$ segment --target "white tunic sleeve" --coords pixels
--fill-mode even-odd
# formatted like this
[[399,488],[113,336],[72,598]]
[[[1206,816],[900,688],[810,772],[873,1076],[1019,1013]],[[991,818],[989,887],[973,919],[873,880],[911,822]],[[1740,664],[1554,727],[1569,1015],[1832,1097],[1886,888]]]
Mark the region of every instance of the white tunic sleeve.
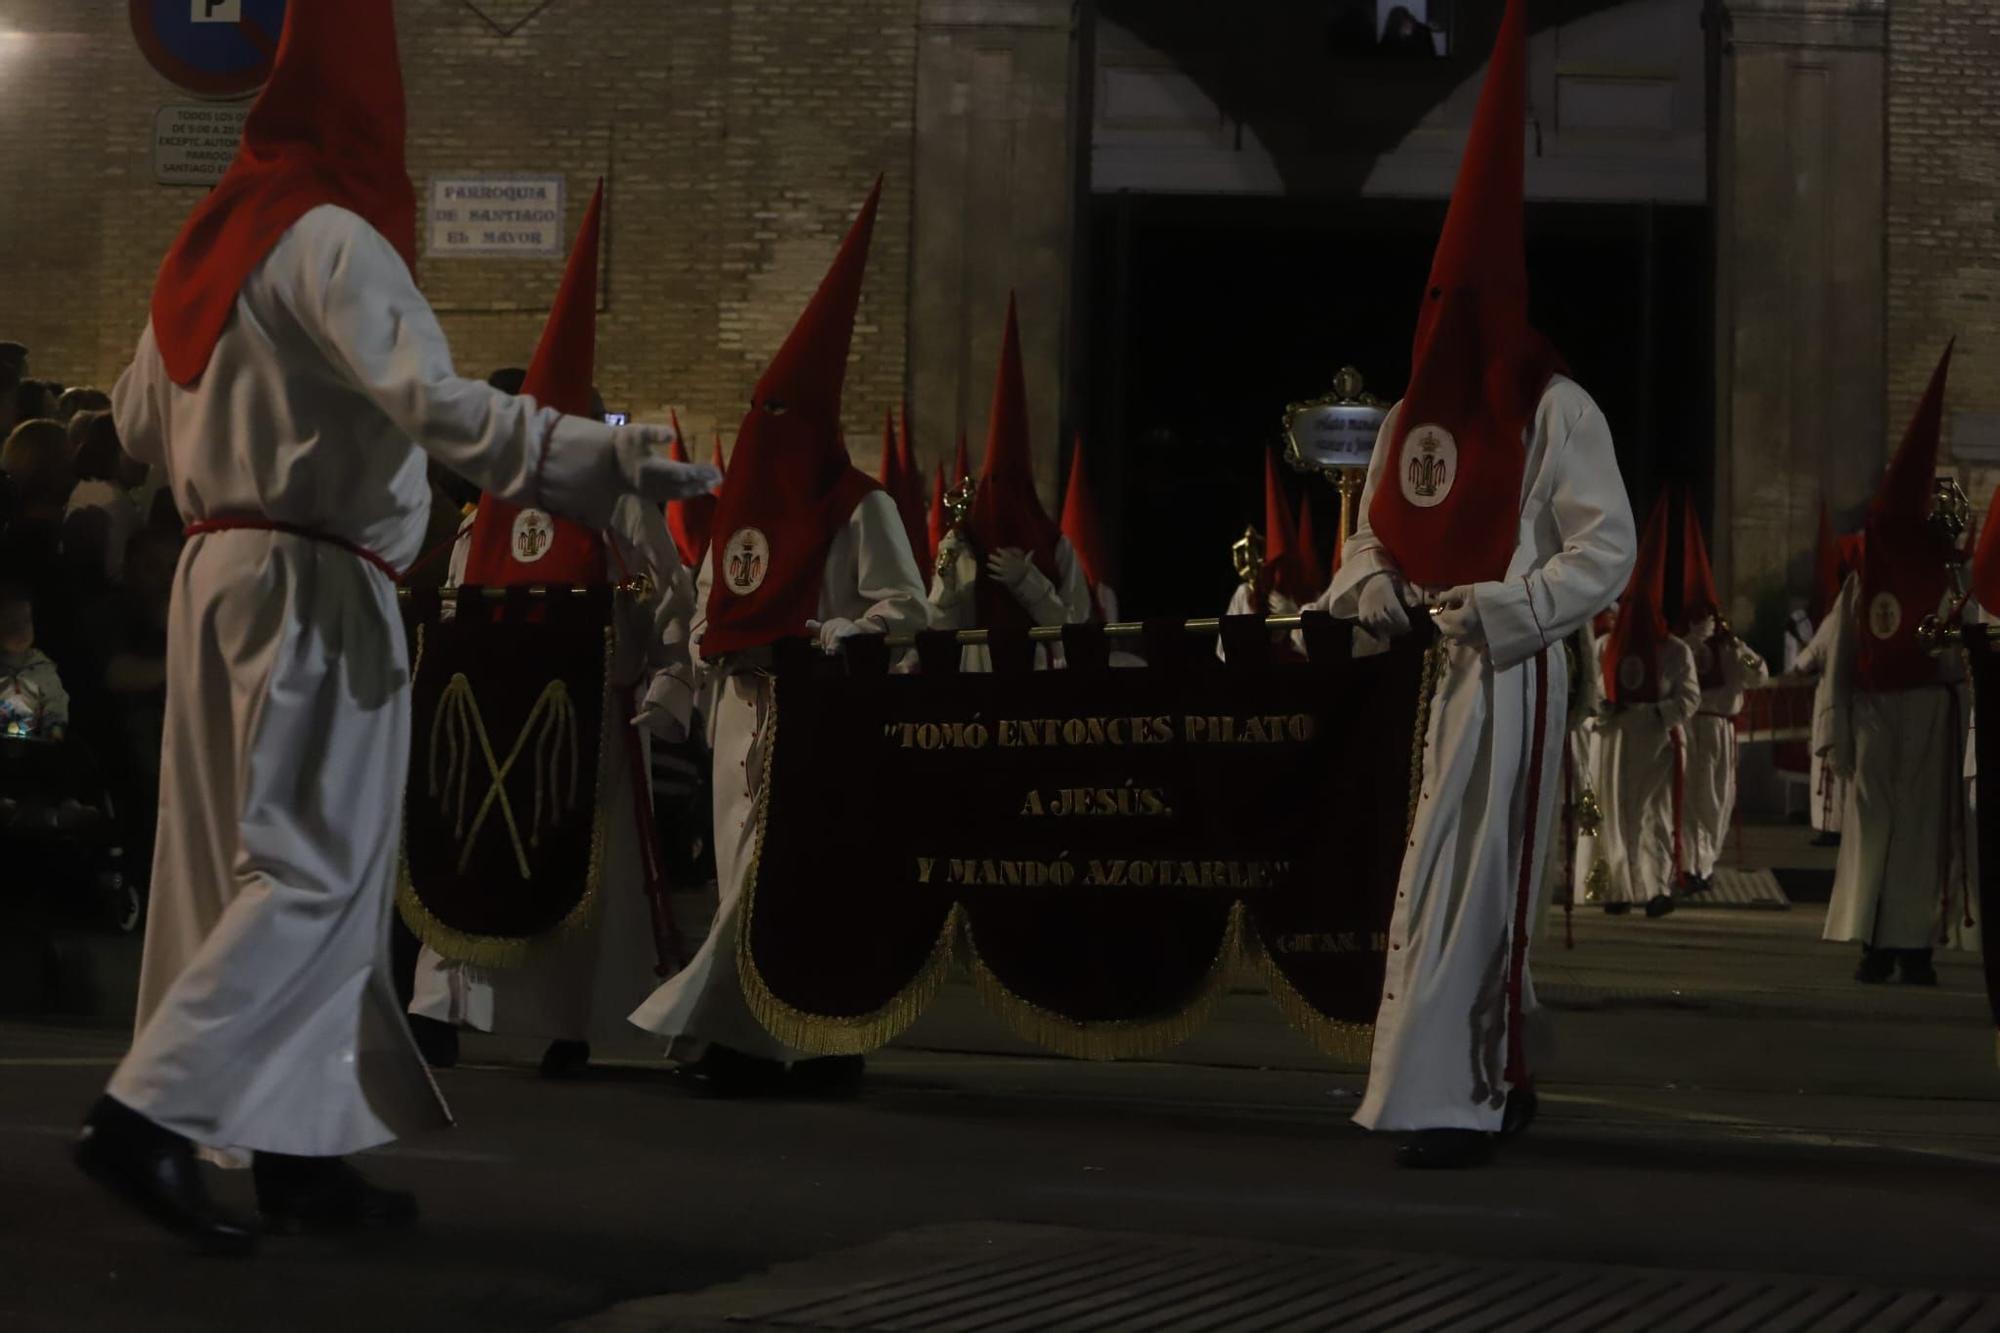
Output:
[[861,615],[851,618],[879,633],[906,636],[929,628],[931,607],[924,594],[924,584],[895,503],[885,492],[877,490],[865,496],[849,519],[849,532],[854,542],[856,580],[854,592],[867,606]]
[[1548,479],[1547,514],[1554,524],[1561,548],[1540,563],[1503,583],[1478,584],[1473,592],[1494,666],[1504,669],[1529,658],[1579,628],[1616,598],[1627,582],[1636,559],[1636,530],[1607,423],[1590,397],[1567,380],[1557,380],[1544,395],[1535,426],[1546,442],[1540,469]]
[[150,322],[142,333],[137,355],[120,377],[112,393],[114,421],[121,445],[127,454],[150,467],[163,467],[166,461],[166,447],[164,398],[166,387],[163,361],[158,353]]
[[1057,541],[1056,556],[1060,578],[1056,593],[1059,603],[1061,619],[1052,623],[1037,616],[1038,623],[1074,624],[1087,622],[1093,618],[1089,585],[1074,549],[1065,537]]
[[1698,713],[1702,698],[1693,654],[1682,640],[1669,637],[1660,650],[1663,698],[1658,706],[1662,721],[1668,727],[1683,726]]
[[[304,331],[337,369],[403,432],[438,461],[493,494],[523,506],[558,509],[599,529],[606,525],[611,507],[623,490],[610,426],[569,416],[456,374],[443,332],[401,258],[380,234],[356,215],[336,207],[321,207],[306,215],[293,229],[302,257],[296,274],[279,276],[292,287],[285,300]],[[544,467],[561,468],[561,481],[542,476]]]

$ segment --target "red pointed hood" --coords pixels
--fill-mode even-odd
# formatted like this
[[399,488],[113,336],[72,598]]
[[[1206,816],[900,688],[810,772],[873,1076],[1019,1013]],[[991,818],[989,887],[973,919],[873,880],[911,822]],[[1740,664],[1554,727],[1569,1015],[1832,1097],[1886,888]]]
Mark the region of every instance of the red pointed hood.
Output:
[[893,496],[899,493],[901,482],[901,461],[893,409],[885,412],[885,422],[880,463],[877,478],[878,483]]
[[1300,560],[1307,573],[1309,581],[1321,583],[1323,589],[1325,568],[1317,544],[1311,497],[1307,495],[1301,501],[1296,529]]
[[1721,610],[1718,591],[1691,491],[1683,489],[1683,558],[1681,600],[1681,627],[1683,631],[1696,620],[1719,616]]
[[2000,486],[1995,491],[1979,533],[1971,574],[1971,588],[1976,601],[1991,614],[2000,615]]
[[[949,515],[945,505],[946,483],[944,463],[940,462],[937,467],[934,476],[934,486],[928,514],[928,533],[931,562],[935,564],[937,553],[948,530],[949,524]],[[931,566],[926,566],[927,573]]]
[[[989,424],[989,432],[979,483],[967,524],[975,548],[985,556],[1007,547],[1025,550],[1051,582],[1061,583],[1055,556],[1061,530],[1043,509],[1034,478],[1028,431],[1028,409],[1016,307],[1010,296]],[[977,588],[981,626],[991,628],[1029,623],[1016,598],[983,570]]]
[[[683,564],[692,570],[698,569],[706,554],[711,537],[716,500],[712,494],[688,500],[672,501],[666,505],[666,520]],[[675,439],[670,450],[671,459],[678,462],[690,461],[676,411],[671,416]],[[716,443],[716,466],[720,469],[720,439]]]
[[1524,432],[1560,360],[1528,321],[1529,296],[1523,234],[1523,143],[1526,119],[1526,28],[1524,0],[1508,0],[1420,310],[1409,387],[1397,415],[1391,457],[1370,506],[1370,525],[1412,583],[1439,587],[1503,579],[1517,544],[1520,488],[1525,466]]
[[[539,511],[527,511],[488,493],[481,497],[472,530],[464,577],[467,584],[494,586],[525,584],[596,584],[607,578],[602,537],[574,523]],[[587,415],[592,410],[599,259],[604,191],[601,181],[587,208],[553,306],[522,387],[522,394],[570,415]]]
[[967,436],[965,430],[961,428],[958,439],[954,459],[951,486],[955,487],[964,483],[970,476],[969,452]]
[[1939,666],[1917,639],[1922,619],[1938,610],[1949,585],[1947,562],[1954,556],[1930,529],[1945,390],[1953,347],[1946,346],[1896,452],[1871,501],[1864,527],[1859,613],[1861,624],[1856,662],[1858,680],[1863,689],[1882,691],[1909,689],[1936,683]]
[[878,178],[817,291],[756,386],[752,404],[739,429],[730,466],[718,498],[711,555],[712,585],[705,653],[739,652],[805,633],[806,622],[816,617],[828,545],[876,483],[853,467],[841,432],[841,403],[845,372],[882,185]]
[[913,552],[921,570],[927,570],[934,563],[935,551],[929,540],[924,474],[916,458],[907,401],[900,409],[897,453],[898,457],[898,485],[890,492],[897,502]]
[[1661,700],[1660,651],[1669,633],[1663,609],[1669,533],[1669,496],[1662,494],[1656,502],[1647,523],[1633,571],[1602,654],[1603,684],[1607,700],[1617,705],[1657,702]]
[[1808,604],[1808,616],[1816,627],[1832,611],[1845,576],[1841,547],[1833,525],[1829,509],[1823,501],[1819,512],[1819,525],[1814,558],[1813,585]]
[[1264,453],[1265,516],[1264,523],[1265,546],[1263,570],[1258,591],[1260,604],[1265,594],[1277,592],[1301,604],[1317,595],[1320,589],[1311,587],[1310,568],[1303,559],[1293,511],[1282,484],[1275,452],[1267,449]]
[[235,158],[223,179],[192,212],[161,266],[152,297],[153,330],[169,377],[185,387],[201,378],[245,281],[290,227],[314,207],[337,204],[373,225],[413,270],[416,251],[416,197],[405,166],[406,115],[392,0],[291,0],[271,77],[251,108]]
[[1096,590],[1106,582],[1116,583],[1109,550],[1102,534],[1099,509],[1090,482],[1081,432],[1075,437],[1060,526],[1078,560],[1096,603]]

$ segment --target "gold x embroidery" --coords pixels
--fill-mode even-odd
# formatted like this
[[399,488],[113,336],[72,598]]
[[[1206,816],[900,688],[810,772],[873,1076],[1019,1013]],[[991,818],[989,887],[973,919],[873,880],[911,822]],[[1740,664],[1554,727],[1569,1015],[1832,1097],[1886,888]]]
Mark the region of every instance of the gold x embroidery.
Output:
[[[541,830],[576,808],[579,762],[575,707],[562,680],[551,681],[534,704],[504,761],[498,759],[468,676],[456,673],[440,698],[431,731],[429,759],[429,795],[455,816],[454,833],[462,845],[456,871],[463,873],[486,821],[497,808],[505,825],[522,879],[532,878],[526,847],[538,845]],[[507,779],[533,739],[534,802],[526,842],[506,788]],[[466,810],[475,744],[490,779],[489,789],[467,827]]]

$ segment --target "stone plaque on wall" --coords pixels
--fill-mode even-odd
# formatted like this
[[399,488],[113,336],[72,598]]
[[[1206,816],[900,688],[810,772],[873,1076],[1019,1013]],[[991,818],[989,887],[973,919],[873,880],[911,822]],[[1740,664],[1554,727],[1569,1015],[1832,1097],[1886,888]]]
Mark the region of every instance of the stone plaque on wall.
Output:
[[566,178],[561,175],[436,176],[430,181],[427,258],[561,258],[566,254],[565,203]]
[[224,176],[235,154],[248,111],[248,105],[169,105],[159,109],[155,120],[153,152],[154,180],[163,185],[212,186]]

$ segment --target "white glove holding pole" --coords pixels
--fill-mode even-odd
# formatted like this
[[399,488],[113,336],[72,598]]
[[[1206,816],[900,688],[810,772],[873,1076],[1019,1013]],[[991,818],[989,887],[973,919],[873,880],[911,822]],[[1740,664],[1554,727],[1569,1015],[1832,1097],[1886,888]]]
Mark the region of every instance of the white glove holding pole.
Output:
[[988,557],[987,571],[997,581],[1003,584],[1023,607],[1033,613],[1054,594],[1054,586],[1034,563],[1031,557],[1021,548],[1002,548]]
[[1357,606],[1359,624],[1374,636],[1385,639],[1409,632],[1410,624],[1402,596],[1403,582],[1399,576],[1385,572],[1378,572],[1364,581],[1358,593]]
[[656,674],[636,715],[632,720],[633,725],[647,732],[660,741],[671,744],[679,743],[688,737],[694,706],[694,691],[692,682],[670,669]]
[[938,591],[935,603],[941,609],[951,609],[959,604],[978,577],[978,567],[969,545],[961,533],[954,529],[940,541],[936,574]]
[[1467,584],[1446,591],[1430,609],[1433,622],[1442,636],[1457,643],[1476,645],[1484,642],[1483,625],[1473,588]]
[[872,632],[868,626],[843,618],[836,617],[825,621],[809,620],[805,628],[814,635],[821,650],[828,655],[837,654],[841,643],[848,639]]

